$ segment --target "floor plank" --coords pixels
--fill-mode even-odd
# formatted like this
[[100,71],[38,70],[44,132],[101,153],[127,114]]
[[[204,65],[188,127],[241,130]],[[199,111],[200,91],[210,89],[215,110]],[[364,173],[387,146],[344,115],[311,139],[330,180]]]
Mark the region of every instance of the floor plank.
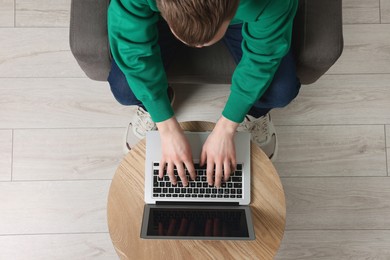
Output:
[[313,231],[286,231],[279,251],[275,259],[278,260],[294,260],[298,259],[303,260],[305,259],[310,260],[314,259],[319,260],[332,259],[336,259],[340,260],[345,259],[364,260],[369,259],[384,260],[388,260],[390,255],[390,230],[366,230],[350,231],[346,230],[338,231],[327,231],[315,230]]
[[380,11],[379,0],[343,0],[343,20],[344,24],[351,24],[380,23]]
[[28,77],[86,77],[80,68],[70,51],[69,42],[69,28],[0,28],[0,35],[3,35],[0,39],[0,66],[0,77],[19,77],[23,78]]
[[390,1],[386,0],[380,0],[381,12],[381,23],[390,23]]
[[38,79],[32,78],[24,79],[0,78],[0,95],[2,98],[0,101],[1,110],[0,111],[0,128],[70,128],[113,127],[126,127],[133,112],[133,108],[122,106],[115,100],[106,82],[98,82],[87,79],[67,79],[57,78],[53,79],[47,78]]
[[15,130],[14,137],[13,180],[63,180],[104,179],[111,180],[116,170],[124,155],[122,150],[124,143],[123,139],[125,132],[124,128],[112,128],[107,129],[47,129],[25,130]]
[[341,177],[307,178],[282,178],[282,182],[285,190],[287,210],[286,230],[301,230],[316,229],[361,230],[378,229],[389,230],[390,224],[390,187],[390,178],[386,177]]
[[14,27],[14,0],[0,0],[0,27]]
[[0,235],[8,235],[21,234],[25,235],[34,234],[82,233],[89,232],[107,232],[106,204],[110,182],[105,180],[98,181],[47,181],[43,182],[39,181],[33,182],[0,182],[0,198],[4,198],[0,202],[1,213],[0,218]]
[[291,126],[277,127],[277,131],[279,143],[279,153],[275,163],[276,168],[280,176],[291,177],[316,176],[387,176],[384,125],[359,125],[357,126]]
[[7,181],[11,180],[12,156],[12,148],[13,150],[12,144],[13,146],[12,141],[13,135],[12,130],[0,130],[0,181]]
[[275,109],[272,114],[275,125],[328,125],[339,124],[343,125],[354,124],[390,124],[390,74],[381,74],[377,75],[324,75],[316,84],[301,87],[301,91],[296,100],[292,102],[289,106],[283,109]]
[[0,236],[0,243],[2,247],[0,254],[0,259],[11,259],[15,260],[30,259],[97,259],[107,260],[108,259],[118,259],[115,251],[113,247],[108,233],[90,233],[88,234],[65,234],[43,235],[24,235]]
[[70,13],[70,6],[71,0],[58,0],[54,1],[48,0],[16,0],[16,27],[69,27]]
[[372,73],[390,73],[390,43],[388,39],[390,38],[390,24],[356,24],[352,25],[344,25],[343,29],[344,39],[344,50],[342,55],[336,63],[328,72],[328,74],[349,74]]
[[390,176],[390,125],[386,125],[386,146],[387,162],[387,175]]

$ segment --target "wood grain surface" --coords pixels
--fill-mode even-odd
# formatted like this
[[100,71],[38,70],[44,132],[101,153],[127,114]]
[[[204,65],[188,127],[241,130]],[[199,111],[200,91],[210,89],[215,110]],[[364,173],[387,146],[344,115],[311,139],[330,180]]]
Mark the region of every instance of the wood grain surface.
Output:
[[[114,177],[110,188],[108,200],[108,221],[110,234],[115,248],[122,259],[180,259],[184,258],[189,259],[272,259],[279,247],[283,236],[286,217],[284,192],[277,173],[272,164],[263,152],[256,145],[251,145],[252,192],[251,205],[252,215],[255,228],[256,240],[250,241],[213,241],[191,240],[148,240],[140,239],[141,222],[144,206],[144,170],[145,142],[141,141],[125,158],[120,165]],[[196,128],[203,124],[195,123]]]

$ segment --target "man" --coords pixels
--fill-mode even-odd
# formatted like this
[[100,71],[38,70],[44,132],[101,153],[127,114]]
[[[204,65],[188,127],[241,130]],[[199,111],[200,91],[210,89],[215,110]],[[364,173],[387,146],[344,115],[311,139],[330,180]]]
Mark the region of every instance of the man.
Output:
[[191,178],[195,178],[195,174],[190,147],[175,117],[171,105],[175,94],[168,86],[164,68],[168,67],[177,47],[181,44],[192,47],[200,48],[209,46],[221,40],[226,44],[237,64],[232,80],[231,92],[221,116],[205,143],[201,155],[201,164],[207,164],[207,180],[210,185],[220,186],[223,179],[227,180],[236,163],[235,155],[234,136],[237,130],[251,132],[252,140],[262,148],[271,159],[275,158],[277,150],[277,140],[275,131],[268,112],[273,108],[285,106],[298,94],[300,83],[296,76],[294,59],[290,50],[293,21],[299,0],[111,0],[108,16],[109,39],[114,60],[109,80],[113,94],[122,105],[138,105],[137,116],[128,127],[138,138],[142,138],[148,130],[159,129],[163,149],[160,164],[160,176],[163,176],[164,165],[172,183],[177,182],[174,172],[175,167],[184,185],[188,183],[185,173],[185,167],[190,173]]

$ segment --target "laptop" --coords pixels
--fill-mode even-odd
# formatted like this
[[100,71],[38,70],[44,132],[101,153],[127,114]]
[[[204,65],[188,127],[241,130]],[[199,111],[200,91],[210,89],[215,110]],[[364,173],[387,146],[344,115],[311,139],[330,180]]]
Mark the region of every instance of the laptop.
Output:
[[141,229],[141,238],[148,239],[190,239],[213,240],[251,240],[255,239],[250,207],[250,143],[250,133],[237,132],[235,136],[236,158],[237,163],[236,171],[232,172],[228,181],[222,183],[220,189],[207,184],[206,168],[198,165],[202,147],[210,132],[184,132],[190,144],[197,176],[195,180],[190,180],[187,170],[188,186],[184,187],[175,170],[175,174],[178,179],[177,184],[173,185],[166,174],[160,179],[158,175],[160,158],[162,153],[160,135],[158,131],[150,131],[146,135],[145,182],[145,203]]

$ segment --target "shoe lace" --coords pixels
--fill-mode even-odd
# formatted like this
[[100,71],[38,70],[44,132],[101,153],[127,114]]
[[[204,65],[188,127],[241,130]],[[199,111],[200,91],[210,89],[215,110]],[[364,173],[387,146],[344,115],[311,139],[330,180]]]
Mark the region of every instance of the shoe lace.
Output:
[[153,130],[157,129],[156,125],[153,121],[149,113],[145,111],[142,107],[138,107],[136,114],[137,115],[135,121],[132,125],[133,125],[133,131],[135,135],[139,138],[141,138],[145,137],[147,131]]

